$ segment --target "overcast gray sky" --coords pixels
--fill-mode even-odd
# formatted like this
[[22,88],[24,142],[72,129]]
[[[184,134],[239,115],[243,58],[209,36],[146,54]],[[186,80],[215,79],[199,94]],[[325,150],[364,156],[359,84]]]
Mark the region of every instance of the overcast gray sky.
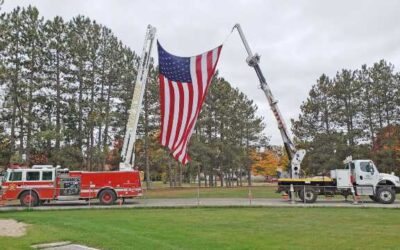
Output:
[[[9,11],[18,5],[23,6],[34,5],[47,20],[59,15],[68,20],[79,14],[83,14],[112,29],[116,36],[137,52],[141,51],[147,23],[157,27],[157,37],[168,51],[177,55],[189,56],[201,53],[222,43],[235,23],[240,23],[253,50],[261,55],[261,67],[279,104],[288,126],[290,118],[296,118],[300,111],[300,105],[306,98],[311,87],[323,72],[333,77],[337,71],[343,68],[355,69],[364,64],[370,65],[383,58],[397,66],[400,66],[400,1],[361,1],[338,0],[332,1],[280,1],[244,0],[240,1],[218,0],[197,1],[179,0],[150,1],[108,0],[49,0],[33,1],[5,0],[4,10]],[[263,93],[258,87],[258,80],[252,69],[245,64],[246,53],[237,33],[233,33],[224,46],[218,66],[221,76],[243,92],[259,106],[259,115],[264,116],[267,124],[266,134],[270,136],[272,144],[281,144],[281,140],[276,124]],[[157,56],[154,49],[153,56]]]

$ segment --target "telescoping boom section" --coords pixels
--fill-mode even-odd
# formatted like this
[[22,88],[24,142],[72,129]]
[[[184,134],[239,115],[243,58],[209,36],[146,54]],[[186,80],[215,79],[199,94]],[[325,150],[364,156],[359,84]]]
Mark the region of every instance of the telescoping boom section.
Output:
[[269,86],[268,85],[262,72],[259,65],[260,57],[258,54],[253,54],[241,28],[240,24],[236,24],[234,27],[238,31],[242,41],[248,54],[246,61],[250,67],[253,67],[259,79],[261,89],[262,89],[267,99],[271,109],[276,119],[278,124],[278,128],[282,137],[285,149],[288,155],[291,165],[290,173],[292,178],[299,178],[301,167],[301,163],[306,153],[304,149],[297,150],[289,136],[289,134],[286,125],[278,107],[278,101],[274,97]]
[[120,170],[128,170],[133,168],[134,162],[134,143],[135,145],[137,127],[141,109],[143,97],[147,80],[150,62],[150,56],[153,43],[156,31],[156,29],[150,25],[148,25],[146,34],[144,42],[143,50],[141,55],[140,62],[134,89],[131,105],[129,112],[129,116],[127,124],[126,129],[122,151],[121,153],[122,161],[119,166]]

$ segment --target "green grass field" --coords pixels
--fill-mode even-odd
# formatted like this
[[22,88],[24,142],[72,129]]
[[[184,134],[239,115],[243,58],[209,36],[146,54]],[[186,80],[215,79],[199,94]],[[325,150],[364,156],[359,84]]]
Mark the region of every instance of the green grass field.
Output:
[[[181,188],[157,188],[143,191],[145,198],[197,198],[198,189],[195,187],[183,187]],[[228,188],[224,187],[206,188],[203,187],[199,189],[199,194],[200,198],[247,198],[249,195],[249,187],[236,187]],[[257,198],[278,198],[282,196],[280,194],[275,192],[276,188],[275,186],[255,186],[250,188],[251,193],[252,197]]]
[[400,249],[400,211],[395,209],[326,208],[187,208],[185,209],[113,209],[91,210],[15,212],[0,213],[0,218],[12,218],[29,224],[28,234],[20,238],[0,237],[0,249],[28,249],[31,244],[42,243],[67,240],[103,249]]

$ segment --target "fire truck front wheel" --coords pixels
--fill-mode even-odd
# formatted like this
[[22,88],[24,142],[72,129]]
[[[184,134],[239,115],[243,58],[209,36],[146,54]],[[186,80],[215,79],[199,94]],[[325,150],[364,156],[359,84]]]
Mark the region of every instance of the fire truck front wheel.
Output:
[[101,192],[99,195],[100,204],[105,205],[112,205],[116,201],[116,197],[115,192],[109,189],[106,189],[102,191]]
[[39,203],[39,199],[37,194],[35,193],[37,192],[29,191],[24,191],[20,196],[20,202],[22,206],[27,206],[25,207],[32,206],[37,206]]

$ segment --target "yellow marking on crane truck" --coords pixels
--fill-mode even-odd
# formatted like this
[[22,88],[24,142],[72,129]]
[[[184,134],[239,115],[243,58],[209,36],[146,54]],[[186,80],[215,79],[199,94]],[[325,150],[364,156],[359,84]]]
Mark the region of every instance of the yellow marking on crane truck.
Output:
[[315,182],[331,182],[334,180],[329,177],[310,177],[308,178],[297,178],[299,179],[291,178],[282,178],[278,179],[278,182],[302,182],[306,183]]

